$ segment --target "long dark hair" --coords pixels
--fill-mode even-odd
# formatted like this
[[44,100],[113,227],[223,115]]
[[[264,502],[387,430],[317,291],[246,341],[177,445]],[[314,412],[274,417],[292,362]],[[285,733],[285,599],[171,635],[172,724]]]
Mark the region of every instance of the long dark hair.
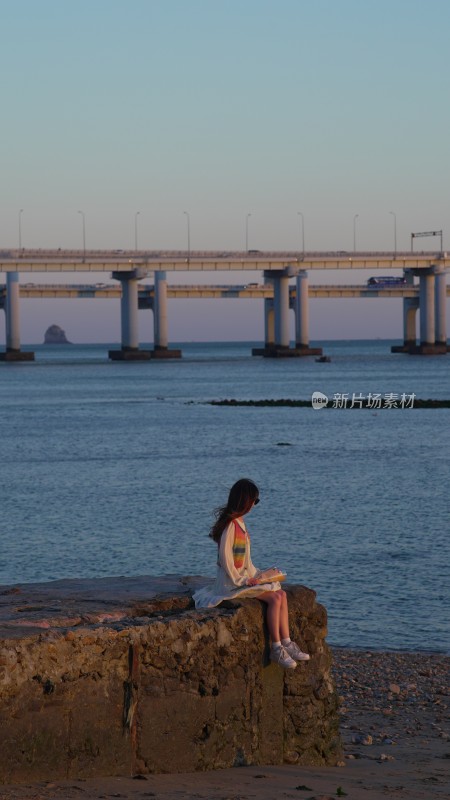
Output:
[[251,508],[254,502],[259,496],[259,489],[251,479],[241,478],[231,487],[228,498],[227,504],[216,509],[215,514],[216,521],[211,528],[209,535],[218,545],[223,532],[229,523],[233,520],[247,513]]

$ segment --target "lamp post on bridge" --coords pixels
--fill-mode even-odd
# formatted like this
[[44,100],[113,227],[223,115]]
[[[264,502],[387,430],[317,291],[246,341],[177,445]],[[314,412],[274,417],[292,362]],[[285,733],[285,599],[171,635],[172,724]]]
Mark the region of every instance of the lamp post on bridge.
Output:
[[301,233],[302,247],[302,251],[303,259],[305,256],[305,248],[304,227],[304,216],[302,212],[297,212],[298,215],[301,219]]
[[353,251],[356,252],[356,221],[359,216],[359,214],[355,214],[353,220]]
[[397,252],[397,223],[396,216],[395,212],[391,211],[388,213],[393,216],[394,222],[394,255],[396,258]]
[[137,211],[134,216],[134,224],[135,244],[135,251],[139,250],[138,249],[138,230],[137,219],[140,214],[140,211]]
[[248,252],[248,223],[250,216],[251,218],[251,213],[247,213],[246,217],[245,236],[245,251]]
[[189,212],[185,211],[183,212],[186,216],[187,224],[187,232],[188,252],[188,261],[190,261],[190,217]]
[[19,251],[23,250],[22,249],[22,236],[21,221],[21,217],[23,212],[23,208],[19,210],[18,222],[19,242]]
[[83,245],[83,258],[85,261],[86,253],[86,245],[85,224],[85,215],[83,211],[78,211],[82,218],[82,225]]

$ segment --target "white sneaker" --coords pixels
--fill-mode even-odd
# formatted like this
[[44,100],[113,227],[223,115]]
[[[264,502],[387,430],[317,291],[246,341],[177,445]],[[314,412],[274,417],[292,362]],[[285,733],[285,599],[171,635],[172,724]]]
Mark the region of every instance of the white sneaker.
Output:
[[291,641],[289,644],[284,646],[285,651],[288,653],[291,658],[297,662],[302,661],[306,661],[310,659],[310,655],[302,651],[295,642]]
[[275,648],[272,647],[270,653],[270,660],[281,667],[287,669],[295,669],[297,665],[296,661],[294,660],[283,646]]

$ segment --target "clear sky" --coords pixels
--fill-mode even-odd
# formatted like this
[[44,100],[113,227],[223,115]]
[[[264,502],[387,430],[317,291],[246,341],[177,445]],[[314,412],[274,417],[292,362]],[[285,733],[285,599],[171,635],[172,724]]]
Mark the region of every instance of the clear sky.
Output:
[[[444,247],[450,247],[449,209],[450,75],[448,52],[450,5],[446,0],[141,0],[0,0],[1,47],[0,51],[2,127],[0,202],[0,247],[17,247],[20,208],[23,247],[82,247],[81,210],[85,213],[88,248],[133,248],[135,212],[139,211],[139,248],[186,248],[186,210],[190,213],[192,249],[244,249],[246,215],[249,214],[249,248],[300,249],[300,210],[304,215],[306,249],[352,249],[355,213],[358,249],[392,249],[396,213],[398,249],[409,249],[411,231],[444,229]],[[115,304],[89,305],[84,322],[77,301],[29,301],[22,314],[23,341],[40,341],[47,322],[61,324],[73,340],[115,340],[121,333]],[[383,301],[384,324],[380,326],[380,305],[367,311],[365,301],[328,301],[312,309],[311,334],[316,338],[334,336],[401,336],[401,304]],[[189,301],[180,301],[169,317],[171,339],[262,337],[262,308],[259,303],[232,307],[238,318],[232,336],[225,335],[230,306],[205,303],[205,310],[193,315]],[[209,329],[216,319],[216,335]]]

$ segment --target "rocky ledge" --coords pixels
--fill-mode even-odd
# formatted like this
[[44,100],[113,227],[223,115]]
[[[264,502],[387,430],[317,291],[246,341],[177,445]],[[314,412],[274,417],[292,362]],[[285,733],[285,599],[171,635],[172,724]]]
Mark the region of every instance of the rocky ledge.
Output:
[[206,580],[198,577],[167,576],[63,581],[0,587],[0,723],[2,731],[2,758],[0,762],[0,782],[204,770],[243,765],[271,764],[334,765],[342,760],[338,726],[337,696],[331,673],[331,654],[326,642],[326,611],[316,600],[314,591],[301,586],[288,586],[292,632],[312,657],[292,671],[284,671],[268,661],[268,639],[261,602],[254,600],[228,602],[213,610],[195,611],[191,593]]

